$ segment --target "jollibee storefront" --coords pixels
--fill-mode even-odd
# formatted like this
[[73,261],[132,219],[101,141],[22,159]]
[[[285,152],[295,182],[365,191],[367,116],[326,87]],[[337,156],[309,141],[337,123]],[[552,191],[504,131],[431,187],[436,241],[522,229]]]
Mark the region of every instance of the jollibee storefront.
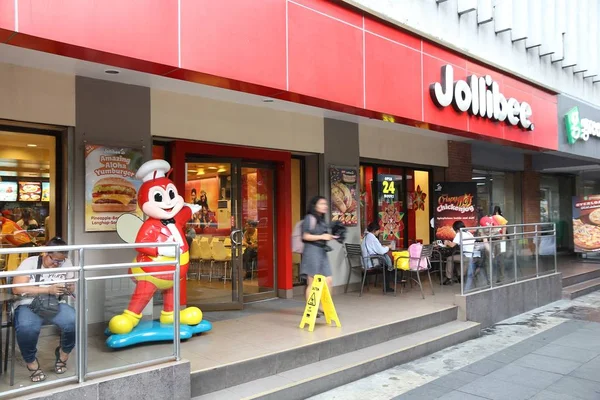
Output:
[[[482,141],[538,151],[557,149],[556,113],[556,97],[551,93],[396,28],[372,16],[325,1],[267,2],[248,21],[243,2],[232,8],[184,1],[179,8],[169,3],[133,10],[145,23],[136,27],[136,37],[153,38],[135,47],[132,31],[124,31],[120,12],[109,18],[90,10],[91,3],[61,4],[50,13],[31,2],[19,10],[19,32],[12,17],[0,23],[9,45],[108,65],[132,72],[103,75],[112,81],[88,82],[85,77],[75,81],[75,104],[82,111],[73,118],[75,145],[96,139],[121,144],[144,143],[146,159],[151,156],[150,148],[155,144],[174,167],[177,185],[188,201],[205,201],[210,212],[191,222],[200,241],[217,237],[225,249],[219,263],[204,262],[197,247],[193,277],[209,286],[221,285],[212,298],[224,308],[239,307],[243,298],[290,297],[297,274],[297,261],[291,254],[289,237],[293,224],[301,217],[306,199],[315,194],[330,195],[329,166],[338,165],[358,169],[366,203],[349,220],[349,240],[358,241],[364,225],[377,217],[381,211],[379,176],[399,180],[395,186],[403,189],[394,200],[402,219],[399,246],[432,239],[426,222],[433,215],[431,190],[436,181],[463,181],[471,178],[458,161],[463,154],[453,154],[449,142]],[[117,109],[93,103],[92,96],[112,92],[132,95],[128,104],[136,110],[129,115],[130,124],[113,130],[92,114],[104,108],[102,118],[118,122],[123,118]],[[247,227],[255,227],[262,250],[244,266],[243,256],[230,257],[227,240],[240,241]],[[198,85],[253,95],[243,102],[256,101],[252,106],[235,106],[226,101],[208,100],[189,88]],[[115,235],[80,232],[78,220],[63,212],[60,218],[65,226],[73,226],[71,239],[87,242],[117,239]],[[162,84],[138,88],[137,73],[152,74],[183,85],[184,91]],[[348,269],[337,247],[332,255],[336,287],[342,285]],[[357,116],[358,123],[338,123],[333,119],[340,113]],[[319,117],[306,117],[306,105],[327,111]],[[80,35],[80,26],[96,27],[103,35]],[[272,33],[267,37],[252,35],[257,24]],[[299,107],[283,112],[273,107],[288,103]],[[233,23],[239,30],[229,36],[224,29]],[[58,14],[68,16],[64,24],[56,25]],[[159,36],[149,26],[163,26]],[[253,56],[268,47],[265,57]],[[78,18],[77,26],[68,23],[69,18]],[[204,57],[200,54],[215,54],[219,57]],[[418,199],[418,210],[411,207]],[[195,50],[202,43],[202,53]],[[249,270],[250,280],[243,280]]]

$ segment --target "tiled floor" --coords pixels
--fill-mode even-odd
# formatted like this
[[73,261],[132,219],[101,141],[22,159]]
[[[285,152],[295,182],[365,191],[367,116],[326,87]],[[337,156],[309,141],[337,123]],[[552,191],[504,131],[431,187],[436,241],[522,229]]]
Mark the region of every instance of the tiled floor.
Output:
[[[453,307],[455,293],[459,293],[460,285],[440,286],[434,281],[435,296],[431,295],[429,284],[424,284],[425,296],[423,301],[417,286],[395,297],[391,294],[383,295],[380,288],[371,288],[360,297],[354,292],[334,296],[334,303],[343,327],[326,326],[324,319],[319,319],[313,333],[298,328],[304,306],[303,298],[288,300],[278,299],[250,304],[241,311],[206,312],[204,318],[214,323],[212,331],[181,343],[182,357],[191,360],[191,371],[197,371],[333,338],[382,325]],[[173,343],[143,345],[119,350],[109,349],[105,344],[105,336],[92,336],[89,341],[88,359],[89,371],[127,365],[169,355],[173,352]],[[54,350],[58,343],[58,336],[40,337],[38,356],[42,367],[50,380],[59,379],[52,371],[54,363]],[[30,385],[29,374],[17,348],[15,371],[15,388]],[[0,391],[8,391],[8,373],[0,376]],[[67,374],[74,374],[76,354],[72,353]],[[113,314],[108,309],[107,316]]]

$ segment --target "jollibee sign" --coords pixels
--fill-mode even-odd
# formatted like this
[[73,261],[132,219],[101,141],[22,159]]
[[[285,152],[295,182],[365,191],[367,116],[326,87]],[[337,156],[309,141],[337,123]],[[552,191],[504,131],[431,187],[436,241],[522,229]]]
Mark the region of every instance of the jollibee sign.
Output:
[[507,99],[500,91],[499,84],[493,80],[490,75],[479,77],[475,74],[468,76],[467,80],[454,80],[454,69],[450,64],[442,66],[440,82],[432,83],[429,90],[431,98],[437,107],[444,108],[452,105],[457,112],[468,112],[472,115],[500,122],[505,122],[510,125],[519,127],[528,131],[534,131],[534,124],[530,121],[533,113],[531,105],[524,101],[520,102],[512,97]]

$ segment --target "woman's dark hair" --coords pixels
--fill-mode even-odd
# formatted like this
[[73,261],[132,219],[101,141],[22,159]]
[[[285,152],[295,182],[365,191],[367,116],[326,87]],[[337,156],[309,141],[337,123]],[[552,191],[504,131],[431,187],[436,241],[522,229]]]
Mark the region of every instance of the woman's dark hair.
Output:
[[46,243],[46,246],[65,246],[68,244],[60,237],[57,236],[52,238]]
[[493,215],[498,215],[503,216],[500,206],[495,206],[493,210],[492,216]]
[[326,198],[322,196],[314,196],[310,201],[307,207],[307,214],[310,214],[314,216],[318,219],[320,220],[324,220],[325,216],[325,215],[318,212],[317,213],[316,207],[317,203],[322,200],[326,200]]
[[24,221],[28,221],[28,220],[32,219],[32,215],[31,210],[28,209],[24,209],[21,216]]
[[[60,237],[57,236],[52,238],[46,242],[45,246],[67,246],[67,243]],[[59,252],[66,255],[69,252]]]
[[466,227],[463,221],[457,221],[455,222],[454,222],[452,227],[455,232],[459,232],[460,230],[461,229]]
[[191,194],[197,194],[197,192],[195,188],[192,188],[191,190]]
[[379,223],[374,221],[374,222],[369,223],[369,225],[367,227],[367,231],[372,233],[373,232],[377,231],[379,228]]

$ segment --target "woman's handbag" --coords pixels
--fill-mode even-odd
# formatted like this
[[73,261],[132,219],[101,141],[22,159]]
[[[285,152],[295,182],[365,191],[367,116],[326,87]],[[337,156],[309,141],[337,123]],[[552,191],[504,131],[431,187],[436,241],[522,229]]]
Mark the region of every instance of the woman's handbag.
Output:
[[[33,299],[32,303],[29,304],[29,308],[36,314],[45,320],[51,321],[58,314],[59,310],[59,299],[57,296],[50,294],[40,294]],[[38,265],[37,269],[41,269],[42,260],[42,256],[38,256]],[[37,274],[35,279],[36,283],[40,281],[41,275]]]

